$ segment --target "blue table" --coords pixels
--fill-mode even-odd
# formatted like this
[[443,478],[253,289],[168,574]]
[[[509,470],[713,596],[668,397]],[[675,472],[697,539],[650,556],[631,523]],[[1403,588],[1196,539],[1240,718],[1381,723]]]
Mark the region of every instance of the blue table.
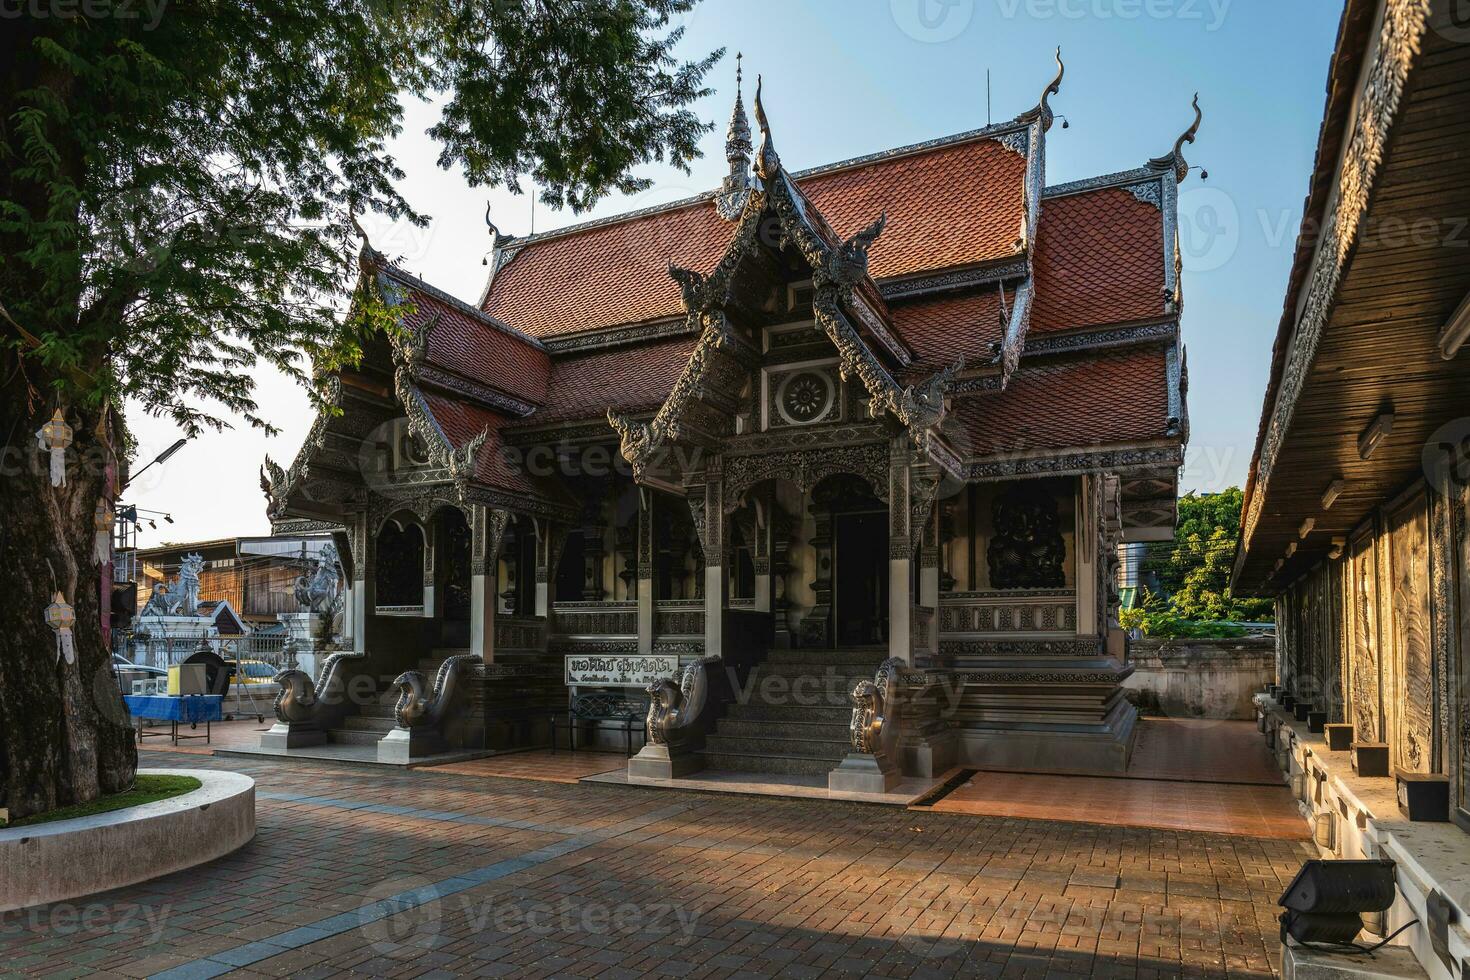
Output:
[[[182,739],[203,738],[209,743],[211,731],[210,722],[222,719],[223,695],[199,695],[177,696],[151,695],[125,695],[124,700],[132,717],[142,720],[169,721],[170,731],[148,731],[140,724],[137,729],[140,744],[145,737],[170,736],[175,746]],[[195,729],[200,721],[206,723],[205,735],[179,735],[179,722],[185,722]]]

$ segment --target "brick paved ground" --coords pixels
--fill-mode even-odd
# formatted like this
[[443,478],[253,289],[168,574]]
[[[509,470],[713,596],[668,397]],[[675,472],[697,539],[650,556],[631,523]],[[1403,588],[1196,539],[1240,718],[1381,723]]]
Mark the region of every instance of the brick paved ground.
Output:
[[1270,976],[1279,965],[1273,902],[1308,851],[1302,843],[1193,833],[910,811],[884,806],[740,797],[207,757],[148,751],[143,764],[205,766],[243,770],[258,780],[258,838],[236,854],[205,867],[83,901],[0,916],[0,971],[57,976],[214,976],[242,966],[235,975],[518,976],[747,976],[1218,977]]

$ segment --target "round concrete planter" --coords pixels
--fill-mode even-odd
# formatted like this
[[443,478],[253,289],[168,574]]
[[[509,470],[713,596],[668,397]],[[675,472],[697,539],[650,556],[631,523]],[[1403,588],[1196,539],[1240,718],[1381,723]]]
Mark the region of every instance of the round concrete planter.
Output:
[[255,836],[255,781],[239,773],[176,769],[141,769],[140,774],[192,776],[202,781],[199,789],[165,800],[96,815],[0,830],[0,912],[84,896],[166,875],[231,853]]

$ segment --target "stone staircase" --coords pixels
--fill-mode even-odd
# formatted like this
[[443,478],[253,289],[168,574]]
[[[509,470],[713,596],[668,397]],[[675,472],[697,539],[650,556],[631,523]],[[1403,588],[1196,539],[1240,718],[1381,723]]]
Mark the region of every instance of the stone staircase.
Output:
[[[341,727],[327,730],[330,743],[373,746],[396,727],[394,708],[398,695],[398,688],[391,688],[379,694],[375,703],[359,706],[357,714],[344,718]],[[434,649],[429,656],[420,659],[415,668],[422,673],[427,681],[431,684],[439,668],[448,657],[469,651],[450,649]]]
[[825,774],[837,766],[850,749],[849,730],[852,714],[850,691],[859,680],[870,680],[887,655],[884,648],[853,648],[833,651],[792,649],[772,650],[765,661],[751,670],[750,680],[707,738],[703,753],[706,767],[712,770],[789,774]]

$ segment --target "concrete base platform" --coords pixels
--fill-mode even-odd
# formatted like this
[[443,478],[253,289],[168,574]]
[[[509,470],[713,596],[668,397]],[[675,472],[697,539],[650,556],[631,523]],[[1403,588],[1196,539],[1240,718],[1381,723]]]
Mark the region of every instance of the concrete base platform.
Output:
[[640,779],[666,780],[682,777],[701,770],[703,766],[702,757],[696,752],[672,750],[666,745],[645,744],[638,754],[628,759],[627,772],[630,778]]
[[1137,713],[1131,704],[1122,700],[1104,724],[1091,726],[1027,726],[967,727],[960,732],[958,758],[961,765],[974,768],[1051,772],[1081,772],[1101,774],[1122,774],[1128,769],[1137,735]]
[[257,748],[245,746],[217,749],[214,756],[247,757],[267,757],[300,760],[333,762],[348,765],[365,765],[395,768],[412,768],[478,759],[495,754],[493,750],[459,750],[395,761],[380,759],[377,744],[361,745],[327,743],[297,748],[271,748],[264,745]]
[[908,777],[902,779],[888,791],[882,793],[837,791],[829,788],[826,774],[768,774],[707,770],[677,779],[656,779],[630,778],[626,771],[614,771],[585,777],[579,782],[593,784],[629,785],[674,790],[811,799],[823,799],[907,806],[925,795],[951,775],[947,772],[936,778]]
[[81,897],[160,877],[222,857],[241,847],[255,836],[255,781],[241,774],[208,770],[170,769],[139,769],[141,775],[191,776],[200,780],[201,788],[169,799],[95,815],[0,830],[0,912]]
[[1371,954],[1354,954],[1321,951],[1288,945],[1283,948],[1282,980],[1427,980],[1428,975],[1407,947],[1396,946],[1385,947]]
[[831,792],[845,793],[885,794],[899,784],[903,776],[893,762],[870,754],[850,752],[838,766],[828,774],[828,787]]

